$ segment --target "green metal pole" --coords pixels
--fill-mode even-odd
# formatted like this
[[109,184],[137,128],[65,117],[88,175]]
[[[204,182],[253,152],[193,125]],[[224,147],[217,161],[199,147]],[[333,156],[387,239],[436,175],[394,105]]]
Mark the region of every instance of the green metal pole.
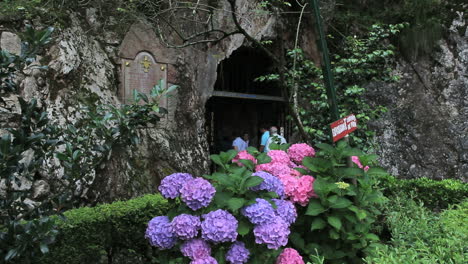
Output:
[[322,69],[324,77],[325,84],[331,115],[334,122],[340,118],[338,110],[337,101],[336,90],[334,84],[333,74],[331,70],[331,65],[329,57],[329,53],[324,32],[322,20],[318,3],[318,0],[310,0],[311,4],[313,8],[317,30],[319,34],[320,39],[319,43],[319,47],[322,52],[323,61],[322,62]]

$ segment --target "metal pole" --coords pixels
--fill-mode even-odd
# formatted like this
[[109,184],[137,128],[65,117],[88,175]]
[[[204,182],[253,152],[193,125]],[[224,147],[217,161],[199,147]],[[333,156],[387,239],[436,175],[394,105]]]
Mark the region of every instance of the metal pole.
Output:
[[339,119],[339,115],[337,103],[336,88],[335,90],[333,75],[331,69],[331,65],[329,57],[329,53],[324,32],[322,20],[318,3],[318,0],[310,0],[311,4],[313,8],[317,30],[319,34],[320,39],[319,43],[319,47],[322,52],[323,61],[322,62],[322,70],[323,72],[325,85],[327,93],[328,102],[330,109],[331,114],[333,121],[337,120]]

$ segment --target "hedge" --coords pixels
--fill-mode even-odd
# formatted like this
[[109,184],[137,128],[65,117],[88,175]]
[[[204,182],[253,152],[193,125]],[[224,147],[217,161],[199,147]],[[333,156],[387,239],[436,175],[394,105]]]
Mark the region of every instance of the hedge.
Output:
[[427,178],[409,179],[411,180],[398,179],[389,175],[380,177],[380,186],[383,190],[384,194],[388,197],[394,196],[401,192],[406,193],[413,193],[414,198],[424,203],[425,206],[429,208],[438,210],[447,208],[451,205],[460,203],[468,198],[468,184],[458,180],[446,179],[448,180],[432,180]]
[[147,256],[146,260],[150,259],[152,251],[144,237],[147,222],[152,218],[158,215],[165,215],[170,208],[169,203],[160,194],[152,194],[126,201],[120,201],[109,204],[105,204],[94,207],[84,207],[64,212],[65,219],[58,219],[59,234],[57,238],[57,242],[52,245],[49,252],[37,263],[65,263],[69,264],[80,263],[122,263],[122,259],[127,259],[126,263],[146,263],[145,256]]
[[[65,219],[57,218],[59,233],[57,240],[50,248],[50,252],[40,259],[37,263],[65,263],[69,264],[88,263],[150,263],[154,250],[148,244],[144,237],[147,222],[156,215],[165,215],[171,206],[160,194],[152,194],[126,201],[120,201],[109,204],[105,204],[94,207],[83,207],[65,212]],[[401,192],[408,193],[413,192],[416,198],[432,209],[441,209],[446,208],[450,205],[459,203],[468,197],[468,184],[455,180],[447,180],[437,181],[424,178],[409,180],[401,180],[391,176],[382,176],[380,180],[380,186],[387,197],[396,196]]]

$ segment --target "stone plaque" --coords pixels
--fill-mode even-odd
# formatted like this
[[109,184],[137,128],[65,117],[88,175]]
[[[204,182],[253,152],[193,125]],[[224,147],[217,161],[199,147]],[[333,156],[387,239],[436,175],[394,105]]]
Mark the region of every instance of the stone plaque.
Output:
[[[124,59],[122,64],[123,70],[123,91],[121,94],[122,102],[127,103],[131,103],[133,99],[133,89],[149,95],[152,89],[160,80],[164,80],[165,85],[167,85],[167,64],[157,63],[154,57],[149,52],[141,52],[136,55],[135,60]],[[166,107],[166,100],[161,100],[160,105],[162,107]]]

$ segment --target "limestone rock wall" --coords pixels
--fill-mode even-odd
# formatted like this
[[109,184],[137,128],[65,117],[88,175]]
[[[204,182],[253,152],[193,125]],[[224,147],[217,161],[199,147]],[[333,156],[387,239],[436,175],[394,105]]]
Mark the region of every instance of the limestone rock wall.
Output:
[[369,99],[374,103],[381,104],[388,107],[389,111],[383,118],[374,124],[378,134],[376,139],[378,146],[378,154],[383,164],[393,174],[403,178],[415,178],[426,177],[436,179],[456,178],[468,181],[468,36],[467,23],[460,12],[450,27],[448,37],[440,41],[437,48],[431,57],[423,58],[413,62],[399,59],[396,71],[401,77],[401,81],[391,85],[376,83],[369,85]]
[[[135,151],[125,147],[113,150],[108,161],[92,172],[93,182],[90,189],[86,191],[85,201],[92,204],[97,201],[108,201],[133,197],[141,194],[155,192],[160,180],[170,173],[182,171],[198,176],[209,172],[210,165],[205,126],[205,105],[212,93],[217,74],[217,67],[220,61],[230,56],[233,51],[244,45],[249,45],[242,35],[234,35],[215,45],[203,44],[180,49],[168,48],[150,27],[137,23],[123,36],[111,31],[103,31],[96,10],[91,9],[77,13],[70,12],[70,25],[55,32],[53,44],[39,61],[50,68],[46,71],[26,70],[20,77],[20,95],[28,99],[35,98],[39,100],[40,105],[46,107],[50,117],[55,123],[63,125],[76,122],[80,117],[78,109],[88,104],[97,104],[108,103],[116,105],[121,104],[120,98],[122,86],[122,60],[134,58],[138,52],[144,51],[152,54],[157,62],[163,62],[168,65],[167,70],[168,82],[180,86],[168,101],[169,116],[157,127],[138,130],[142,142]],[[238,3],[238,11],[241,25],[258,40],[273,39],[278,38],[276,27],[281,23],[273,16],[258,16],[248,11],[253,10],[256,3],[245,0]],[[37,197],[41,197],[53,189],[53,182],[61,180],[63,170],[58,167],[53,175],[41,175],[37,183],[28,183],[36,189]],[[3,98],[8,105],[1,105],[2,114],[0,127],[8,127],[21,114],[18,110],[17,99],[14,95],[9,98]],[[19,40],[13,29],[0,27],[1,41],[2,48],[18,52]],[[215,21],[219,27],[228,30],[233,27],[230,13],[225,11],[215,14]],[[301,38],[303,42],[314,43],[314,35],[310,31]],[[219,10],[229,10],[229,5],[226,1],[220,1]],[[309,49],[312,54],[316,49],[313,44]],[[50,166],[57,166],[57,162],[51,161]],[[113,18],[108,18],[107,23],[113,22]]]

